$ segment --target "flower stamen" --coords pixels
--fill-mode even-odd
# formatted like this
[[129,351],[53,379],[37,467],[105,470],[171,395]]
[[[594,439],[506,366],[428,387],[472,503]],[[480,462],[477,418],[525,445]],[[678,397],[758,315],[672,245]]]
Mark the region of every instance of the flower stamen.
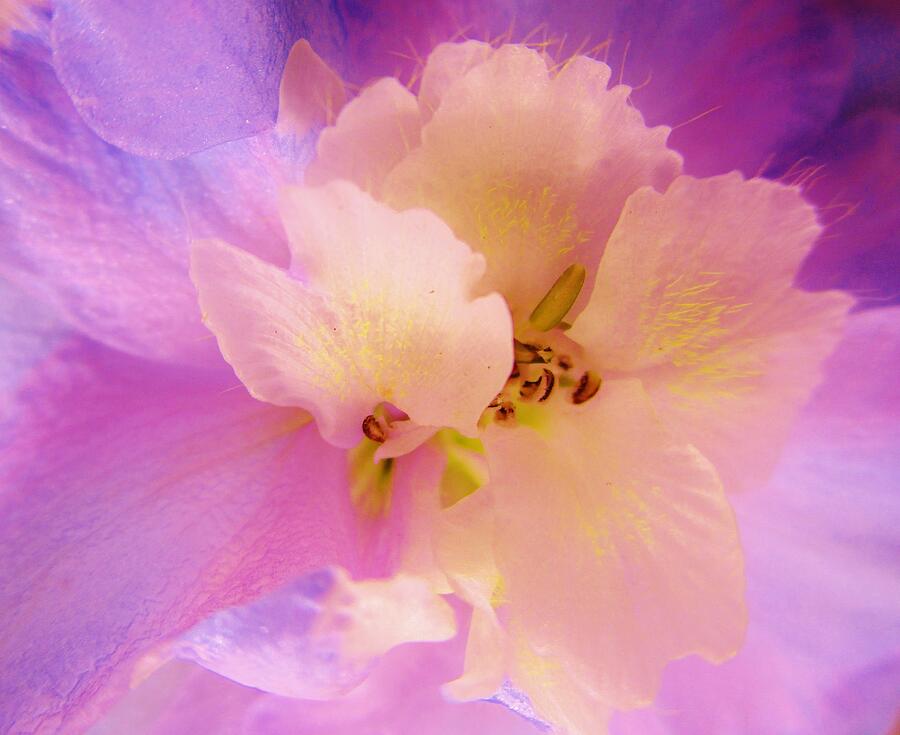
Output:
[[593,371],[587,370],[581,377],[575,389],[572,394],[572,402],[577,405],[586,402],[596,395],[600,388],[603,380]]
[[387,432],[385,428],[376,416],[372,415],[368,415],[362,422],[362,430],[366,437],[377,443],[383,443],[387,438]]
[[494,415],[494,420],[498,423],[509,425],[514,425],[515,420],[516,408],[514,403],[508,400],[501,402]]

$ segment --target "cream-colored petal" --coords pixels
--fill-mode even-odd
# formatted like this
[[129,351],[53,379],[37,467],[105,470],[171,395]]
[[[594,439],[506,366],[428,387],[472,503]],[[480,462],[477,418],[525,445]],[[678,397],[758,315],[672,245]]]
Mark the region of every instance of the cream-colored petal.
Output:
[[574,59],[557,72],[550,72],[541,54],[522,46],[503,46],[447,87],[431,120],[422,128],[422,143],[389,174],[384,186],[384,200],[400,208],[424,206],[438,213],[460,238],[485,255],[489,264],[483,287],[498,290],[507,298],[517,324],[522,324],[560,274],[574,261],[586,265],[590,282],[602,249],[628,195],[644,184],[664,188],[680,169],[680,157],[665,147],[667,128],[646,128],[639,113],[627,103],[628,87],[607,88],[611,72],[605,64],[583,57]]
[[483,259],[455,238],[439,219],[427,211],[394,212],[345,181],[317,189],[294,188],[284,192],[282,211],[294,255],[290,273],[219,241],[195,242],[192,253],[192,274],[206,323],[218,339],[220,350],[255,397],[274,404],[304,406],[314,415],[323,437],[340,446],[352,446],[362,438],[362,422],[381,401],[391,403],[421,426],[449,426],[473,435],[481,412],[503,385],[512,359],[510,318],[502,298],[495,294],[473,299],[471,291],[484,269]]
[[308,41],[301,39],[291,48],[280,83],[277,130],[282,133],[291,133],[301,138],[318,126],[333,124],[344,104],[346,95],[342,80],[314,51]]
[[345,107],[334,126],[324,130],[318,140],[316,158],[306,170],[306,183],[321,184],[338,179],[353,181],[362,189],[380,198],[384,177],[419,143],[421,123],[418,104],[414,95],[394,78],[383,78],[368,87]]
[[509,674],[509,640],[502,628],[494,610],[502,594],[502,581],[494,559],[495,521],[493,499],[489,491],[482,489],[464,498],[435,517],[432,532],[435,560],[446,576],[455,593],[473,607],[467,644],[464,670],[461,676],[443,687],[447,695],[459,700],[471,700],[491,697],[500,687]]
[[[484,437],[496,514],[494,553],[503,582],[503,616],[513,639],[515,667],[514,684],[528,693],[541,715],[558,718],[569,709],[579,712],[629,707],[651,701],[666,662],[694,652],[717,662],[731,656],[741,644],[745,626],[743,563],[733,515],[712,466],[694,449],[675,440],[658,419],[638,380],[612,380],[590,401],[577,407],[557,396],[544,435],[529,428],[491,425]],[[595,732],[582,724],[574,732]],[[573,698],[581,703],[576,707],[563,702]]]
[[375,462],[398,457],[409,453],[427,441],[437,432],[438,428],[431,426],[420,426],[409,420],[392,423],[389,429],[387,438],[376,450],[373,458]]
[[735,173],[709,179],[679,178],[664,195],[646,188],[632,195],[613,234],[599,268],[591,302],[567,334],[585,347],[597,372],[616,371],[642,375],[658,409],[674,429],[711,459],[730,490],[762,482],[775,459],[796,408],[803,404],[820,378],[820,365],[839,339],[850,298],[835,292],[811,294],[792,287],[793,278],[820,231],[815,212],[796,189],[765,180],[745,180]]

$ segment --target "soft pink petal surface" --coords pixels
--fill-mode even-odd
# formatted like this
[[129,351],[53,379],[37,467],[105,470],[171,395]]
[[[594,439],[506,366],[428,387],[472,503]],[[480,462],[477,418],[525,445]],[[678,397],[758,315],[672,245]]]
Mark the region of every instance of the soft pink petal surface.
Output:
[[819,381],[821,363],[839,339],[843,316],[853,301],[842,293],[808,294],[791,286],[797,271],[820,231],[813,208],[804,202],[798,190],[760,179],[745,181],[737,173],[701,180],[681,176],[663,195],[645,188],[630,197],[601,262],[591,302],[567,334],[586,348],[598,373],[622,371],[642,377],[658,409],[674,430],[693,443],[710,459],[730,490],[764,481],[790,426],[791,418]]
[[427,121],[433,116],[446,92],[470,69],[484,62],[495,51],[492,45],[482,42],[469,40],[461,43],[441,43],[431,50],[425,63],[418,91],[418,100],[423,120]]
[[318,139],[315,159],[306,172],[306,183],[320,184],[337,179],[349,180],[376,196],[381,195],[384,178],[419,142],[421,123],[419,109],[415,96],[394,78],[383,78],[363,90],[341,113],[334,126],[324,130]]
[[354,518],[348,502],[344,455],[323,442],[300,412],[264,406],[228,384],[211,383],[208,375],[157,367],[81,341],[53,356],[21,391],[12,444],[5,449],[0,468],[3,565],[0,580],[5,609],[0,637],[1,729],[16,732],[76,732],[104,710],[111,698],[128,685],[136,659],[219,608],[247,601],[313,567],[336,562],[355,569]]
[[471,435],[483,409],[503,386],[512,358],[510,315],[498,294],[474,298],[472,291],[484,268],[484,260],[459,241],[437,217],[426,211],[396,213],[346,182],[335,182],[321,189],[287,189],[282,207],[294,255],[290,274],[223,243],[208,240],[194,245],[192,271],[206,322],[217,337],[224,356],[256,397],[274,404],[304,406],[314,414],[323,437],[343,447],[354,446],[362,437],[362,421],[384,400],[396,406],[421,426],[451,426]]

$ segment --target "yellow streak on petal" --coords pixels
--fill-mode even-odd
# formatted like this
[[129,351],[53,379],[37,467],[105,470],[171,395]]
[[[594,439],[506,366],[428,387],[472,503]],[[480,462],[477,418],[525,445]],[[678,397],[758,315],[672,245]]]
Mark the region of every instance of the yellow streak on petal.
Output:
[[737,303],[732,295],[717,293],[720,273],[706,272],[698,274],[707,280],[694,283],[688,282],[684,276],[678,276],[664,285],[658,280],[647,290],[651,293],[661,290],[660,298],[647,299],[648,304],[641,316],[641,329],[645,335],[642,352],[649,357],[658,352],[670,354],[672,363],[679,367],[702,364],[707,362],[714,348],[729,332],[724,323],[726,317],[732,317],[746,309],[750,303]]

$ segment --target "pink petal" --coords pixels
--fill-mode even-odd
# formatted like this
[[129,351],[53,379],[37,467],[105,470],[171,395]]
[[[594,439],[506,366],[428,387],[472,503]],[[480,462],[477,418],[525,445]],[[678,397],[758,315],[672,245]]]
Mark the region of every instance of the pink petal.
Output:
[[282,132],[289,132],[301,138],[316,127],[332,123],[342,108],[345,100],[344,85],[340,78],[315,52],[307,40],[303,39],[293,45],[287,59],[280,83],[277,128]]
[[510,315],[498,294],[473,299],[471,289],[483,272],[483,259],[457,240],[432,213],[421,211],[398,214],[344,181],[319,189],[287,190],[282,208],[294,252],[293,272],[307,274],[305,281],[221,242],[208,241],[195,244],[192,270],[207,323],[218,338],[223,354],[256,397],[275,404],[303,406],[313,412],[324,438],[343,447],[354,446],[362,437],[362,421],[384,400],[396,406],[421,426],[450,426],[471,435],[484,408],[502,387],[512,360]]
[[494,608],[498,601],[497,590],[502,589],[503,581],[495,561],[494,548],[496,519],[493,499],[488,490],[482,489],[440,512],[432,521],[431,533],[436,563],[446,575],[454,592],[473,606],[473,610],[467,643],[464,671],[461,676],[446,684],[443,690],[450,696],[464,701],[491,697],[498,691],[508,675],[510,666],[509,643]]
[[693,652],[718,662],[734,654],[742,642],[746,619],[743,604],[743,563],[733,516],[713,469],[697,451],[668,435],[637,381],[606,381],[597,397],[579,407],[558,400],[546,435],[527,428],[490,427],[484,437],[497,516],[495,550],[502,579],[500,612],[510,632],[515,660],[513,683],[528,694],[540,717],[569,723],[575,731],[598,732],[608,707],[633,707],[653,698],[663,666],[670,660]]
[[320,136],[317,145],[317,157],[307,170],[306,181],[311,184],[320,184],[339,179],[349,180],[376,196],[380,196],[385,176],[419,141],[421,123],[418,105],[413,94],[393,78],[383,78],[367,88],[346,106],[339,116],[335,126],[325,129]]
[[745,181],[737,173],[703,180],[681,177],[663,195],[646,188],[630,197],[601,263],[591,303],[568,334],[592,353],[596,371],[645,371],[648,389],[663,417],[711,460],[730,490],[763,482],[778,456],[795,411],[804,403],[819,379],[821,362],[836,344],[850,299],[840,293],[811,294],[792,288],[793,277],[820,231],[814,212],[797,190],[760,179]]
[[128,683],[137,659],[221,607],[243,603],[312,568],[335,562],[355,569],[354,521],[348,500],[344,455],[322,442],[300,413],[265,406],[201,373],[178,371],[118,354],[90,344],[75,343],[49,361],[23,392],[11,444],[3,451],[0,543],[3,562],[0,578],[5,600],[0,637],[0,678],[4,683],[0,731],[77,731],[96,718]]
[[247,605],[220,611],[188,632],[176,646],[176,655],[196,662],[239,683],[283,696],[312,699],[328,699],[348,692],[366,677],[376,659],[398,644],[414,641],[444,641],[456,634],[455,616],[448,604],[432,592],[424,580],[402,574],[387,580],[351,581],[341,569],[317,571]]
[[647,183],[664,189],[680,168],[680,157],[665,148],[667,128],[647,129],[639,113],[627,104],[628,88],[621,86],[608,90],[609,70],[604,64],[580,56],[551,74],[542,55],[522,46],[505,46],[471,69],[447,89],[436,112],[422,130],[422,143],[393,170],[385,183],[385,200],[397,207],[425,206],[439,214],[460,238],[484,254],[489,264],[483,287],[500,291],[507,299],[517,324],[526,318],[566,267],[577,261],[593,270],[627,195]]

